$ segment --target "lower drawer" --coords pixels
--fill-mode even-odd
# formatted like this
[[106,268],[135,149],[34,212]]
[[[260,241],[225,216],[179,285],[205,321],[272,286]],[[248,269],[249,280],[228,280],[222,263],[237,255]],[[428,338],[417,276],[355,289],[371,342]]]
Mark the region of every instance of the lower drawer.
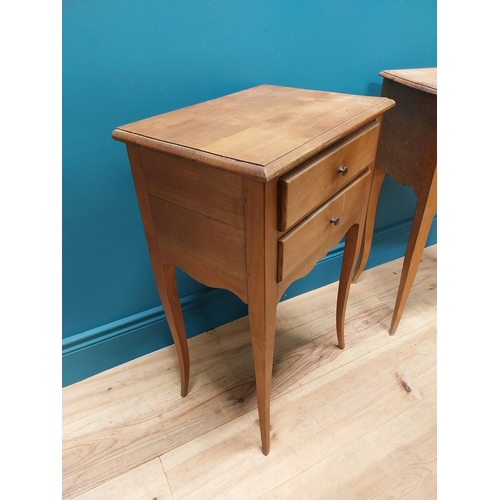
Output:
[[292,230],[280,238],[278,242],[278,283],[291,277],[296,279],[306,274],[328,251],[339,243],[355,218],[360,216],[366,205],[372,176],[372,168],[370,168],[351,184],[323,205]]

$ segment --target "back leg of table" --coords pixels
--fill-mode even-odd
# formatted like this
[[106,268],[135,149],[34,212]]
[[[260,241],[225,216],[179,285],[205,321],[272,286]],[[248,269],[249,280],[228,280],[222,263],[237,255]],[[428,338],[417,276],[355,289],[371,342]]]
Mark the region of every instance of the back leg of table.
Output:
[[339,349],[344,349],[345,345],[344,333],[345,317],[347,303],[354,267],[361,243],[361,229],[360,224],[354,224],[347,232],[345,238],[344,254],[343,258],[338,290],[336,316],[336,326],[338,343]]
[[364,269],[368,260],[371,248],[374,230],[375,219],[378,200],[381,188],[385,175],[385,170],[382,168],[377,168],[374,173],[368,204],[367,213],[363,229],[360,254],[352,282],[356,283]]
[[390,334],[395,334],[403,312],[420,263],[425,245],[432,222],[437,209],[436,173],[434,173],[430,189],[423,193],[417,199],[417,204],[403,264],[402,272],[397,296],[390,330]]

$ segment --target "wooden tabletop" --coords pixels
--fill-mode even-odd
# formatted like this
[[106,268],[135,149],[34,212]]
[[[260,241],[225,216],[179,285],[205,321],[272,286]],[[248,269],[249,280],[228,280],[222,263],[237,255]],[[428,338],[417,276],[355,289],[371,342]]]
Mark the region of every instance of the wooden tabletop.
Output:
[[249,89],[119,127],[112,134],[114,139],[135,144],[207,163],[211,165],[267,180],[274,178],[368,122],[394,105],[394,101],[385,97],[362,96],[268,85],[261,85]]
[[416,68],[412,69],[386,70],[380,71],[380,76],[417,89],[433,94],[437,95],[437,68]]

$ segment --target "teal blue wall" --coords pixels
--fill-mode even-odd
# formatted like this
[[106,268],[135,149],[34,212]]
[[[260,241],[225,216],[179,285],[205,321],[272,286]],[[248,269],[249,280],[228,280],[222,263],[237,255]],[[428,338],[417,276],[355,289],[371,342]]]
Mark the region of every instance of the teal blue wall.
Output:
[[[265,0],[63,0],[63,385],[69,384],[172,342],[159,305],[124,144],[113,141],[110,134],[116,126],[264,83],[368,95],[380,95],[382,69],[436,66],[436,0]],[[384,184],[377,213],[374,251],[368,265],[376,265],[402,255],[415,203],[412,192],[388,180]],[[227,292],[208,289],[179,271],[178,284],[190,336],[245,314],[244,304]],[[292,286],[285,298],[337,279],[341,247],[333,250],[307,278]],[[435,227],[429,241],[435,241]]]

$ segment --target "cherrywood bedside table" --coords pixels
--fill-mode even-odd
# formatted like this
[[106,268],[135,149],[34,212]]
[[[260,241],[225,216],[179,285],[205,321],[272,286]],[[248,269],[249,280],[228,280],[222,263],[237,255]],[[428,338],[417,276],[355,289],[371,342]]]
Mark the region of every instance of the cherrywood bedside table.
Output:
[[437,210],[437,68],[418,68],[419,69],[384,70],[379,74],[384,78],[381,95],[394,99],[397,105],[385,115],[380,137],[373,187],[371,193],[359,264],[354,277],[354,282],[358,279],[367,263],[372,241],[377,202],[386,171],[395,182],[411,187],[417,198],[417,202],[414,217],[406,251],[390,331],[391,335],[396,332],[415,278],[432,222]]
[[266,85],[261,86],[119,127],[111,133],[113,138],[126,144],[157,287],[178,354],[181,376],[181,396],[187,395],[189,382],[189,361],[188,346],[175,277],[175,265],[206,286],[229,289],[248,304],[262,450],[266,456],[270,448],[270,399],[277,303],[292,282],[308,273],[320,259],[345,236],[345,246],[338,293],[336,326],[339,347],[344,348],[344,318],[350,284],[361,241],[360,227],[364,225],[382,114],[395,103],[389,98],[360,96]]

